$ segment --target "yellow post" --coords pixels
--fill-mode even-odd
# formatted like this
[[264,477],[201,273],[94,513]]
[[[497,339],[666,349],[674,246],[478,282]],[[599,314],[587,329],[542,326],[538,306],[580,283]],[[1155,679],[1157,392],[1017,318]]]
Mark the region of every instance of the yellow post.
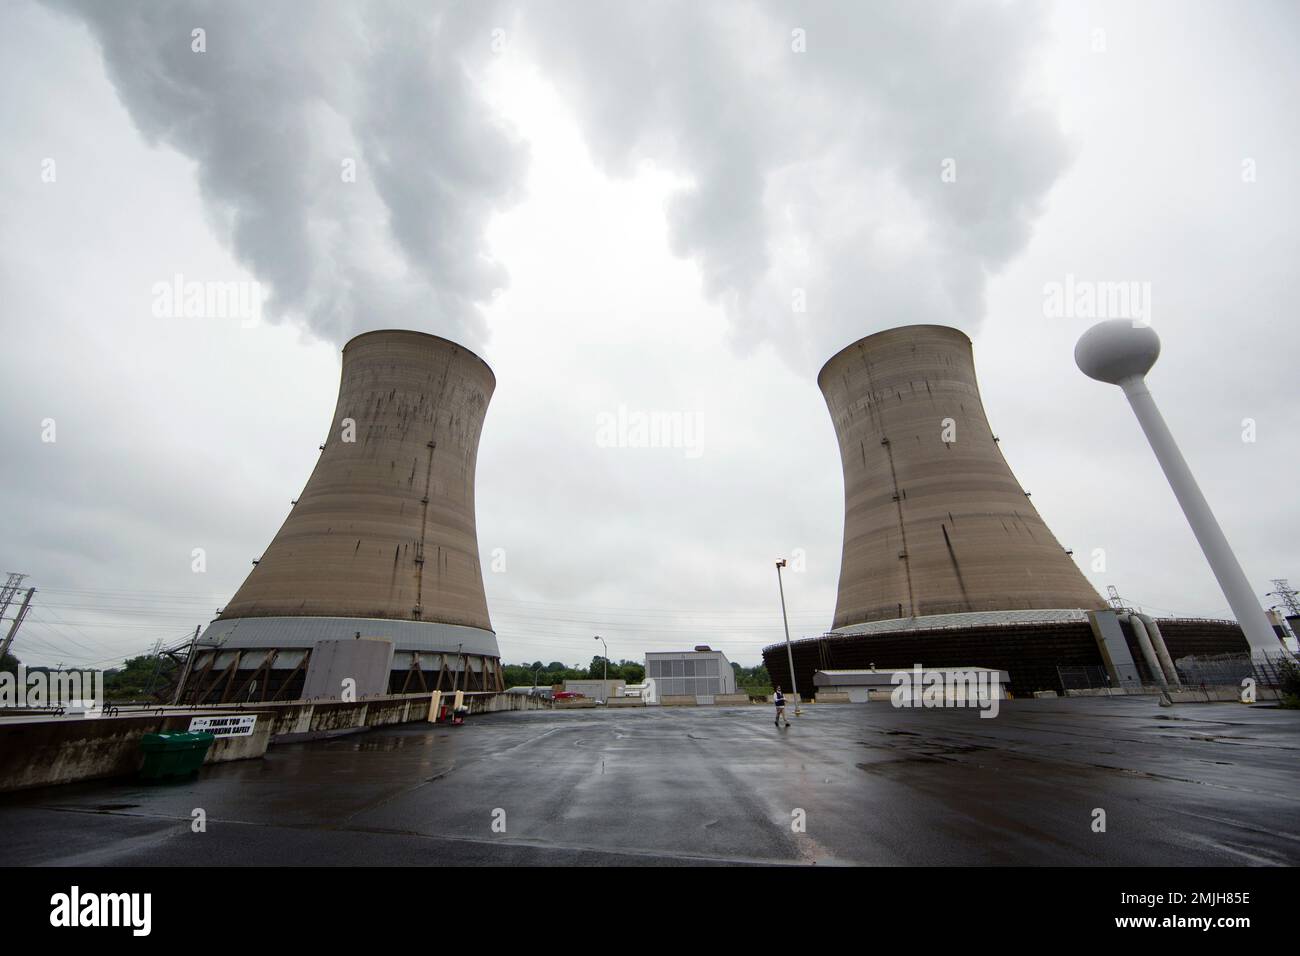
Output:
[[431,701],[428,716],[428,722],[436,722],[438,717],[442,696],[441,690],[435,690],[431,696]]

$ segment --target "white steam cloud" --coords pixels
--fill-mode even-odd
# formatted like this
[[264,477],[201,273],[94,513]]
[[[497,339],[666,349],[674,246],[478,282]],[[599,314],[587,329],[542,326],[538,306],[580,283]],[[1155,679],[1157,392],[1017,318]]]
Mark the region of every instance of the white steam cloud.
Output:
[[[273,289],[271,313],[299,319],[335,342],[363,329],[394,325],[427,329],[475,345],[486,336],[478,307],[509,280],[485,249],[484,232],[492,213],[511,204],[526,172],[526,151],[492,113],[475,81],[499,27],[509,31],[511,53],[534,60],[574,107],[594,156],[617,175],[650,158],[691,180],[667,209],[674,251],[699,263],[707,293],[725,304],[738,349],[771,340],[799,367],[818,364],[837,348],[872,330],[913,321],[975,327],[982,317],[985,281],[1023,247],[1045,196],[1069,157],[1051,112],[1023,93],[1043,24],[1035,5],[950,2],[782,2],[759,0],[438,4],[141,3],[49,0],[83,17],[97,39],[120,97],[143,134],[194,159],[207,205],[238,259]],[[191,51],[191,30],[206,30],[207,53]],[[355,159],[357,183],[341,182],[340,165]]]
[[[486,336],[478,306],[507,282],[505,270],[486,255],[484,233],[491,213],[509,203],[526,166],[526,152],[497,121],[474,83],[475,63],[490,56],[490,33],[464,8],[391,3],[269,3],[252,0],[175,3],[57,0],[50,5],[82,16],[101,46],[109,76],[142,135],[196,160],[199,185],[215,224],[239,261],[271,289],[270,317],[301,320],[320,336],[337,342],[366,329],[398,326],[437,332],[474,346]],[[205,52],[195,51],[195,29],[202,29]],[[347,180],[349,162],[355,165],[355,181]]]
[[667,162],[694,180],[668,210],[675,252],[698,260],[707,291],[724,302],[739,349],[771,339],[796,366],[817,366],[835,350],[872,331],[905,323],[938,323],[973,329],[982,318],[985,280],[1023,247],[1047,192],[1068,161],[1068,149],[1052,114],[1024,93],[1047,12],[1029,4],[900,0],[896,2],[739,0],[601,4],[573,0],[528,7],[519,38],[581,111],[591,147],[611,170],[626,170],[644,157]]

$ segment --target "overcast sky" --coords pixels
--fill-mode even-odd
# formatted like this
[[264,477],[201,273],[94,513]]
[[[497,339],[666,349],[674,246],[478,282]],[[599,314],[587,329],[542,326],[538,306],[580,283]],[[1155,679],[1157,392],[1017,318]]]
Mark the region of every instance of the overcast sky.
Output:
[[[490,610],[506,661],[589,661],[603,634],[615,659],[706,643],[749,665],[782,633],[773,561],[803,555],[785,583],[795,638],[830,627],[840,558],[844,494],[834,433],[814,376],[829,355],[869,332],[920,321],[956,325],[972,336],[986,410],[1012,468],[1091,582],[1157,614],[1228,617],[1228,608],[1119,390],[1084,378],[1072,362],[1073,341],[1097,319],[1052,313],[1051,283],[1138,282],[1165,350],[1148,381],[1261,599],[1275,576],[1299,583],[1296,426],[1300,225],[1300,15],[1293,3],[477,3],[467,4],[5,2],[0,45],[0,297],[7,347],[0,353],[3,570],[25,571],[40,593],[14,649],[27,664],[106,664],[191,632],[229,598],[276,531],[312,469],[336,399],[341,345],[360,330],[406,326],[458,340],[487,359],[499,380],[479,448],[477,518]],[[261,315],[189,316],[158,301],[177,274],[187,282],[261,284]],[[622,414],[680,413],[691,427],[677,447],[620,447],[597,427]]]

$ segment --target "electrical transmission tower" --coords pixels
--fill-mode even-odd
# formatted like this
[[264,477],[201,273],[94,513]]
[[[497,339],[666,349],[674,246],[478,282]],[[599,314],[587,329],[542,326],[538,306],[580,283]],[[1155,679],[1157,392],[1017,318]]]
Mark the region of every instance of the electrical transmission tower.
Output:
[[28,576],[24,573],[8,572],[7,580],[0,592],[0,619],[3,618],[9,607],[22,582]]
[[1108,599],[1108,603],[1113,610],[1120,611],[1129,610],[1120,596],[1116,587],[1112,585],[1107,585]]
[[1288,579],[1272,579],[1274,591],[1268,592],[1267,597],[1276,597],[1287,610],[1287,617],[1300,616],[1300,593],[1289,586]]
[[36,588],[28,588],[24,600],[7,634],[0,645],[0,661],[4,658],[8,653],[18,629],[28,613]]

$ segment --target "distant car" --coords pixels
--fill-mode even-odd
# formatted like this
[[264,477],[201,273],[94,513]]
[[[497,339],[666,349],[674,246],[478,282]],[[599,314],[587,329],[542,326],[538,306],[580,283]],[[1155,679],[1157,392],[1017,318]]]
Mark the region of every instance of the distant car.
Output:
[[555,700],[564,700],[581,699],[586,695],[576,692],[563,691],[554,693],[552,699]]

